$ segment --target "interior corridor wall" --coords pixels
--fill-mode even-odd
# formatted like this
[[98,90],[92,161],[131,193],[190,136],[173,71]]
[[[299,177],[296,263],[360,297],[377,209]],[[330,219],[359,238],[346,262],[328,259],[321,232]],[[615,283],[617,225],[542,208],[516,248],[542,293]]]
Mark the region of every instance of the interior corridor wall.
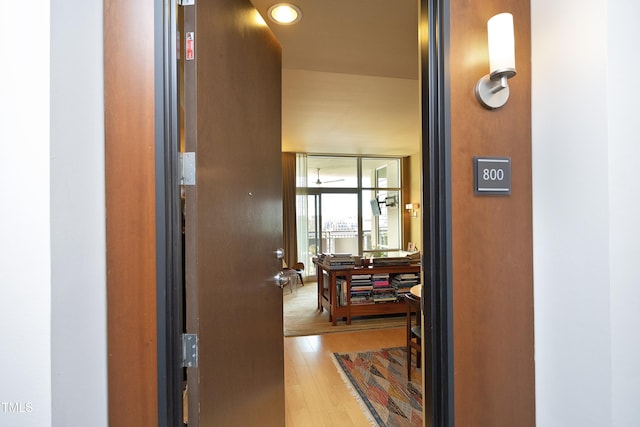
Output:
[[640,335],[637,328],[640,323],[640,271],[638,264],[640,233],[640,169],[637,164],[640,157],[640,142],[638,137],[640,133],[638,100],[640,91],[634,81],[640,68],[640,52],[637,48],[637,42],[640,38],[640,28],[637,24],[637,18],[640,14],[640,3],[630,0],[609,0],[607,11],[608,69],[607,83],[608,87],[608,124],[610,195],[609,211],[610,223],[610,269],[612,372],[612,394],[613,426],[640,425],[640,406],[637,401],[640,391]]
[[639,171],[636,160],[640,154],[637,141],[638,130],[637,107],[638,90],[632,82],[640,60],[635,44],[640,36],[635,18],[640,11],[639,3],[626,0],[532,0],[532,80],[534,262],[537,426],[627,426],[640,424],[640,412],[634,398],[640,393],[639,367],[640,349],[636,327],[639,323],[640,277],[637,267],[637,241],[640,236]]
[[51,425],[51,367],[49,353],[51,338],[50,326],[51,288],[49,201],[49,159],[50,155],[49,138],[49,3],[44,0],[30,2],[19,2],[3,8],[0,18],[0,50],[4,56],[0,71],[0,145],[2,152],[0,159],[0,317],[0,425],[4,427],[41,427]]
[[0,14],[0,48],[6,60],[0,70],[0,144],[3,154],[0,158],[0,200],[0,326],[0,425],[4,427],[106,426],[106,362],[104,198],[104,168],[102,69],[102,2],[36,0],[14,3]]
[[52,419],[54,427],[107,427],[107,385],[105,227],[104,93],[103,86],[102,12],[103,1],[51,0],[51,243],[52,257],[51,294],[52,314],[51,319]]

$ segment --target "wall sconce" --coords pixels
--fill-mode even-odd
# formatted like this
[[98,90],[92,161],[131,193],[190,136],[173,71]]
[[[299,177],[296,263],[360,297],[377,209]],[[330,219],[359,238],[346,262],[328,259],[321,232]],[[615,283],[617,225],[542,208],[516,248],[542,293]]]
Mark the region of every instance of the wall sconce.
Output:
[[409,204],[405,204],[405,208],[407,212],[412,216],[410,217],[417,218],[418,216],[418,212],[420,205],[419,203],[411,203]]
[[488,45],[490,65],[490,73],[482,77],[478,82],[475,88],[476,97],[483,106],[488,109],[496,109],[503,106],[509,98],[509,88],[507,80],[516,75],[515,58],[514,32],[513,27],[513,16],[509,13],[501,13],[490,18],[487,25],[488,29]]

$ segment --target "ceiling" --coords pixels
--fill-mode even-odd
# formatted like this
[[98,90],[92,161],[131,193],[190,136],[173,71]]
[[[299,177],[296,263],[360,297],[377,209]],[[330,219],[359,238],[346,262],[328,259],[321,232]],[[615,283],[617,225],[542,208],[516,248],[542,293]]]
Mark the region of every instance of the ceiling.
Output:
[[[302,11],[302,20],[295,25],[281,26],[265,19],[282,46],[283,56],[283,108],[282,113],[283,151],[317,153],[376,155],[411,155],[420,151],[419,85],[418,80],[418,1],[412,0],[293,0]],[[263,17],[267,16],[267,9],[278,0],[251,0]]]

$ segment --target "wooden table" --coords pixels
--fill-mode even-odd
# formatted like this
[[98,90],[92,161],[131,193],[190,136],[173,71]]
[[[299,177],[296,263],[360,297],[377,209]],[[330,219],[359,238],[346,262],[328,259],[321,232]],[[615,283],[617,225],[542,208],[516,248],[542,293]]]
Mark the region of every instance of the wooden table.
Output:
[[410,273],[419,273],[421,269],[420,265],[413,264],[409,265],[395,265],[360,267],[341,269],[332,269],[314,261],[317,273],[318,299],[318,309],[321,313],[325,308],[329,313],[329,318],[333,326],[337,326],[337,319],[341,317],[346,320],[347,325],[351,325],[351,317],[358,316],[406,313],[406,303],[402,297],[399,301],[365,304],[351,304],[350,292],[346,292],[346,305],[339,305],[336,284],[336,277],[345,277],[349,289],[352,275],[375,274],[390,274],[390,280],[395,274]]

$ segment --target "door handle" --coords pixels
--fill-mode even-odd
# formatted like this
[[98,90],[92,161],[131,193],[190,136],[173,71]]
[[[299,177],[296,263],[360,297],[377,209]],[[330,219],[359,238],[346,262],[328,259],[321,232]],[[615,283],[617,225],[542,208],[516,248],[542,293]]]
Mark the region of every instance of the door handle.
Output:
[[279,259],[283,259],[285,255],[285,252],[283,248],[277,248],[275,252],[276,258]]
[[283,274],[283,272],[280,272],[274,276],[275,285],[282,289],[288,284],[290,279],[289,278],[286,274]]

